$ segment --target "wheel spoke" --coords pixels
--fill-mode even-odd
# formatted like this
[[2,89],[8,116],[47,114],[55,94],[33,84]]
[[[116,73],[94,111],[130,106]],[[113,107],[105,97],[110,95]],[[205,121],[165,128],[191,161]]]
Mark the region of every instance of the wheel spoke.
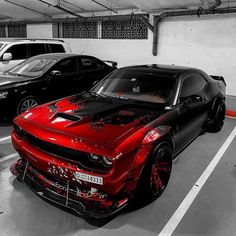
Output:
[[22,113],[32,108],[37,106],[38,104],[38,102],[34,99],[28,99],[24,101],[21,106],[19,110],[20,112],[21,113]]
[[156,170],[159,171],[168,172],[169,170],[168,162],[159,162],[158,164],[157,162]]
[[154,176],[154,180],[157,190],[163,189],[162,188],[164,185],[158,173],[156,173],[158,174]]
[[158,171],[167,172],[169,171],[169,168],[167,167],[157,167],[157,169]]
[[165,148],[161,148],[158,152],[153,162],[150,179],[151,183],[151,187],[154,195],[159,195],[165,188],[168,182],[170,176],[171,168],[171,163],[169,160],[169,154]]

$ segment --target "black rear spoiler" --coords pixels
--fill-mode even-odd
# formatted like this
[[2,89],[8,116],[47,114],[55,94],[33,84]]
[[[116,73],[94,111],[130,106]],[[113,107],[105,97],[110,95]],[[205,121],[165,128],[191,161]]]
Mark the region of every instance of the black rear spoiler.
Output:
[[117,62],[109,60],[105,60],[102,62],[108,63],[106,64],[111,64],[113,68],[114,67],[117,67]]
[[222,81],[226,87],[226,83],[223,76],[218,76],[210,75],[212,79],[213,78],[215,80]]

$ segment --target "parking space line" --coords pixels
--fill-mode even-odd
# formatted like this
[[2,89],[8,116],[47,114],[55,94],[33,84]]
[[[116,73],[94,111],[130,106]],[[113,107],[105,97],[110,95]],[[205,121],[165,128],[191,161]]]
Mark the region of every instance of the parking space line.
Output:
[[235,127],[230,134],[215,156],[194,185],[172,216],[159,234],[159,236],[168,236],[172,235],[172,234],[189,208],[200,191],[220,160],[231,143],[235,137],[236,135],[236,127]]
[[8,137],[0,138],[0,142],[1,142],[5,141],[11,138],[11,136],[6,136]]
[[1,163],[11,158],[18,156],[18,153],[14,153],[9,155],[8,155],[4,157],[0,157],[0,163]]

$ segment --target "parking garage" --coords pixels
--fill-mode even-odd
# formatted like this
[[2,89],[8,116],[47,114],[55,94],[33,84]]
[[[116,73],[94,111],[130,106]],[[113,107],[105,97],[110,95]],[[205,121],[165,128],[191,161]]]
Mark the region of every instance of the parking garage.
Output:
[[[45,84],[40,84],[34,91],[39,90],[45,99],[48,94],[56,96],[44,100],[27,90],[27,96],[14,97],[9,106],[0,107],[1,110],[9,111],[9,116],[2,115],[0,123],[0,235],[159,235],[235,235],[236,206],[235,201],[236,192],[235,188],[236,166],[235,156],[236,116],[235,98],[236,94],[235,69],[235,40],[236,36],[235,25],[236,1],[212,0],[172,1],[134,0],[124,1],[102,0],[97,1],[67,0],[56,1],[48,0],[27,0],[15,1],[1,0],[0,5],[0,46],[0,50],[5,50],[1,57],[0,100],[6,99],[12,91],[22,91],[17,86],[12,90],[7,90],[13,80],[6,77],[7,69],[12,73],[20,73],[23,69],[11,63],[30,63],[37,66],[37,70],[26,70],[28,79],[24,79],[24,83],[28,83],[29,78],[35,81],[44,73],[43,67],[48,66],[46,72],[51,69],[48,85],[52,81],[54,90],[47,90]],[[110,117],[118,108],[118,113],[127,119],[121,124],[122,132],[121,137],[130,134],[125,129],[127,124],[135,121],[130,118],[130,113],[137,115],[129,103],[124,105],[125,110],[121,110],[119,101],[113,105],[114,93],[110,99],[107,93],[101,94],[94,106],[86,106],[84,113],[70,113],[74,108],[74,102],[64,100],[55,104],[54,100],[86,91],[95,86],[88,98],[93,99],[93,93],[101,91],[104,86],[96,91],[96,82],[111,73],[115,73],[119,68],[144,65],[148,68],[166,70],[166,65],[181,68],[196,68],[211,76],[216,76],[214,81],[224,88],[223,79],[227,88],[218,99],[226,105],[224,125],[219,132],[211,132],[204,126],[173,158],[169,182],[162,194],[155,200],[134,208],[127,206],[110,218],[99,224],[80,215],[75,214],[44,199],[30,190],[26,184],[11,174],[10,168],[22,155],[12,142],[13,118],[25,115],[25,121],[35,111],[35,117],[39,116],[40,127],[56,128],[59,133],[66,132],[53,124],[68,120],[77,123],[83,120],[91,122],[89,129],[73,139],[73,146],[82,136],[92,141],[91,129],[98,129],[99,139],[109,141],[102,129],[110,124],[114,125],[121,121]],[[167,114],[177,109],[177,113],[181,111],[181,100],[177,101],[181,87],[176,89],[176,99],[166,105],[163,113]],[[47,102],[52,115],[49,119],[56,119],[48,125],[45,116],[46,105],[42,109],[37,107]],[[54,80],[63,77],[63,67],[66,73],[74,72],[66,79],[73,78],[73,84],[67,87],[70,82]],[[174,140],[180,131],[180,124],[171,123],[170,128]],[[122,101],[128,102],[130,98],[122,87],[117,93]],[[104,104],[111,109],[109,120],[101,121],[101,115],[105,112]],[[156,136],[148,136],[158,141],[157,137],[167,125],[162,123],[153,130],[158,131]],[[153,121],[155,116],[151,110],[142,122]],[[207,102],[212,97],[205,90],[201,103]],[[130,91],[136,94],[141,92],[140,86],[136,85]],[[41,137],[40,131],[32,127],[35,139]],[[187,117],[192,117],[191,109],[195,109],[195,105],[187,109]],[[63,136],[59,143],[67,149],[66,140]],[[140,77],[131,75],[130,82],[137,82]],[[18,44],[25,45],[19,50],[9,48]],[[82,90],[73,90],[77,85],[77,77]],[[116,127],[108,132],[114,132],[112,137],[116,140]],[[54,59],[44,59],[48,52]],[[14,74],[14,86],[18,83],[15,77],[22,78]],[[18,121],[17,125],[22,124],[24,128],[32,123],[24,124]],[[52,112],[61,109],[58,117]],[[145,197],[144,191],[139,198],[141,202]],[[207,121],[219,115],[214,113]],[[66,123],[69,127],[73,127],[74,123]],[[50,132],[51,143],[55,142]],[[119,159],[122,154],[118,154],[114,159]],[[189,106],[189,100],[182,106]],[[147,97],[142,98],[152,99],[152,94]],[[92,122],[88,114],[93,114]],[[136,123],[132,129],[140,127]],[[34,153],[27,152],[31,155],[35,158]],[[1,66],[9,66],[3,70]],[[92,78],[91,84],[86,83]],[[192,102],[197,105],[197,99]],[[30,105],[24,110],[26,104]],[[205,82],[210,84],[210,79]],[[136,104],[136,109],[141,107]],[[63,110],[68,105],[67,111]],[[83,76],[79,76],[82,70]],[[86,77],[83,83],[82,77]],[[27,68],[27,64],[22,64]],[[5,77],[1,80],[1,75]],[[159,96],[158,101],[162,101]]]

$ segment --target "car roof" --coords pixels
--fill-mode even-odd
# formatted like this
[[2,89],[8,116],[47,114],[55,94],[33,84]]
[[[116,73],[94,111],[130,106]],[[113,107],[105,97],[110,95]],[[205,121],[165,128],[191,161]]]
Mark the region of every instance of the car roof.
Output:
[[173,76],[177,74],[181,74],[185,72],[194,73],[206,74],[204,72],[196,68],[189,67],[183,66],[172,65],[158,64],[150,64],[148,65],[142,65],[130,66],[121,68],[121,69],[126,70],[134,71],[147,72],[155,73],[164,74],[168,75]]
[[9,44],[16,43],[44,43],[48,42],[53,43],[65,43],[64,40],[56,39],[36,39],[24,38],[26,39],[22,38],[9,38],[5,39],[1,39],[0,42],[1,43]]
[[48,59],[47,58],[59,60],[65,58],[76,56],[84,56],[93,57],[91,56],[78,54],[70,53],[51,53],[47,54],[43,54],[37,55],[31,58],[44,58]]

